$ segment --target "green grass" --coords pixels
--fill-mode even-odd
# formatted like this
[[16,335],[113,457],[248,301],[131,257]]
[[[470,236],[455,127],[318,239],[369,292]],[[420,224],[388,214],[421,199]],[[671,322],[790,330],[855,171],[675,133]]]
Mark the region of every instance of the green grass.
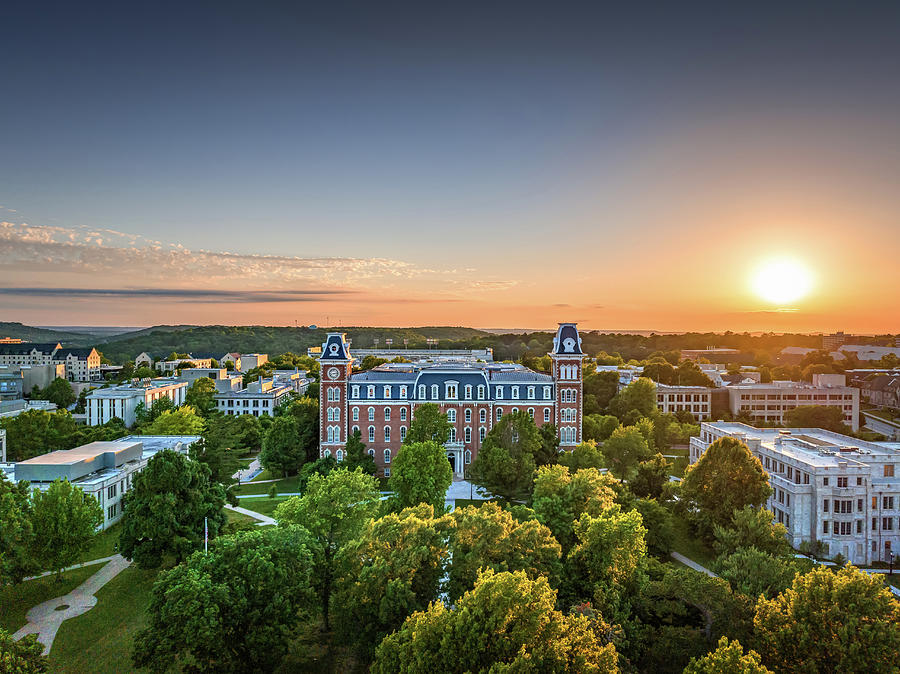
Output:
[[240,507],[262,514],[271,516],[278,504],[279,504],[291,497],[278,497],[274,499],[268,498],[263,498],[241,499]]
[[60,627],[50,653],[50,672],[84,672],[100,673],[127,672],[134,671],[130,658],[134,634],[146,624],[146,612],[153,583],[158,572],[154,570],[140,570],[133,566],[127,568],[97,592],[98,604],[84,615],[64,621]]
[[62,574],[61,581],[57,582],[53,575],[13,585],[0,588],[0,628],[12,633],[24,626],[27,622],[26,614],[33,607],[48,600],[67,594],[83,583],[89,577],[104,567],[98,564],[71,570]]
[[716,557],[714,550],[692,532],[688,523],[676,514],[673,518],[673,527],[675,534],[672,545],[672,549],[684,555],[693,561],[709,569],[714,562]]
[[251,480],[251,482],[254,482],[262,480],[277,479],[279,476],[271,474],[267,469],[263,469],[262,471]]
[[259,521],[249,516],[229,509],[224,509],[227,519],[227,523],[232,524],[230,523],[250,524],[254,525]]
[[670,459],[672,466],[670,472],[671,475],[683,478],[685,469],[689,464],[689,458],[685,456],[674,459]]
[[275,482],[266,483],[246,482],[233,489],[234,493],[239,495],[244,494],[267,494],[273,485],[276,487],[279,493],[286,492],[291,493],[299,491],[299,476],[290,476],[292,477],[283,478]]
[[121,531],[121,522],[99,533],[98,533],[94,540],[90,549],[80,556],[76,563],[94,560],[114,555],[116,551],[115,547],[118,542]]

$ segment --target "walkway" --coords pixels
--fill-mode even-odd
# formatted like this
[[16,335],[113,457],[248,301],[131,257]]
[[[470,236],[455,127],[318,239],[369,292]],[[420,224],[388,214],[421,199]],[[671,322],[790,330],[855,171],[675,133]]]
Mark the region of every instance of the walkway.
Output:
[[[84,562],[63,568],[62,571],[64,572],[97,564],[108,562],[116,558],[119,555],[114,555],[105,557]],[[37,575],[24,578],[23,581],[27,581],[42,578],[56,573],[56,571],[48,571]]]
[[238,506],[225,505],[225,508],[252,518],[258,520],[256,524],[258,526],[273,525],[277,522],[272,518],[267,516]]
[[718,576],[708,569],[677,552],[673,551],[670,554],[672,558],[681,563],[696,571],[707,574],[708,576],[716,578]]
[[43,654],[48,655],[60,625],[64,620],[81,615],[97,604],[95,593],[132,563],[119,555],[114,555],[109,562],[69,594],[46,601],[30,609],[27,615],[28,623],[12,636],[17,641],[30,634],[37,634],[37,640],[44,646]]
[[238,470],[232,477],[240,482],[248,482],[263,470],[259,462],[258,458],[254,458],[247,469]]

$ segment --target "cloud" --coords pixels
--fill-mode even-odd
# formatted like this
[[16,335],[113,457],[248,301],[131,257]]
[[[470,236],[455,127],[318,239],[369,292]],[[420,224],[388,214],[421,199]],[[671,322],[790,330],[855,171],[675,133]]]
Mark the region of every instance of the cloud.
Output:
[[181,302],[223,303],[254,302],[300,302],[321,301],[333,296],[342,296],[353,295],[353,291],[339,290],[249,290],[243,291],[221,290],[200,290],[173,288],[128,288],[124,289],[98,288],[35,288],[0,288],[0,295],[20,297],[78,299],[107,299],[111,298],[124,299],[163,299]]

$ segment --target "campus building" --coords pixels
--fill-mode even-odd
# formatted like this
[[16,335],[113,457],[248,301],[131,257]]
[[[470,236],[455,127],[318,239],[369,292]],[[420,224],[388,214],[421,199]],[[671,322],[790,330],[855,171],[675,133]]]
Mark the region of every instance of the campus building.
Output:
[[711,419],[713,410],[712,399],[716,390],[705,386],[685,386],[656,384],[657,407],[660,412],[666,414],[686,411],[692,414],[696,420],[703,421]]
[[889,561],[891,553],[900,551],[900,443],[869,442],[821,429],[762,429],[734,422],[701,423],[701,435],[690,440],[690,462],[695,464],[710,444],[723,437],[732,437],[744,442],[769,474],[769,483],[773,490],[766,507],[774,512],[776,520],[786,526],[790,544],[795,548],[805,541],[826,544],[830,555],[840,554],[856,565],[868,565],[877,561]]
[[354,358],[345,335],[338,332],[329,333],[319,355],[321,370],[320,405],[320,455],[342,459],[347,438],[358,430],[380,470],[389,476],[391,460],[399,451],[417,406],[435,402],[451,423],[451,436],[445,447],[455,477],[463,477],[466,466],[474,461],[485,436],[504,414],[518,411],[527,412],[539,427],[547,422],[555,424],[562,449],[571,449],[582,440],[582,362],[584,357],[577,325],[563,322],[559,327],[550,356],[552,373],[539,373],[516,364],[481,363],[468,361],[432,363],[389,363],[363,372],[353,373]]
[[183,405],[188,383],[175,379],[162,378],[149,380],[138,384],[128,384],[95,390],[87,395],[87,424],[91,426],[104,424],[116,417],[122,419],[126,427],[130,427],[136,422],[136,412],[139,404],[143,404],[148,411],[153,403],[162,398],[169,398],[175,406]]
[[62,366],[62,377],[74,382],[90,382],[102,379],[100,368],[100,355],[95,348],[63,348],[59,342],[51,343],[32,343],[21,342],[10,344],[0,344],[0,365],[17,366]]
[[291,383],[281,382],[273,378],[271,379],[262,379],[249,383],[247,387],[241,390],[224,393],[218,393],[214,395],[217,410],[227,415],[235,416],[245,414],[256,416],[274,416],[275,408],[288,396],[295,391]]

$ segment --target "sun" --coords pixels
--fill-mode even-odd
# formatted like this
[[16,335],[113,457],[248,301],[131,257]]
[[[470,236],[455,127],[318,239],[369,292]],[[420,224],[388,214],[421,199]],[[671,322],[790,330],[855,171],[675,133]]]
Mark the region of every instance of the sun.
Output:
[[765,261],[756,269],[752,281],[753,290],[761,299],[780,307],[785,307],[805,297],[812,290],[813,276],[809,269],[801,262],[795,259],[785,257]]

